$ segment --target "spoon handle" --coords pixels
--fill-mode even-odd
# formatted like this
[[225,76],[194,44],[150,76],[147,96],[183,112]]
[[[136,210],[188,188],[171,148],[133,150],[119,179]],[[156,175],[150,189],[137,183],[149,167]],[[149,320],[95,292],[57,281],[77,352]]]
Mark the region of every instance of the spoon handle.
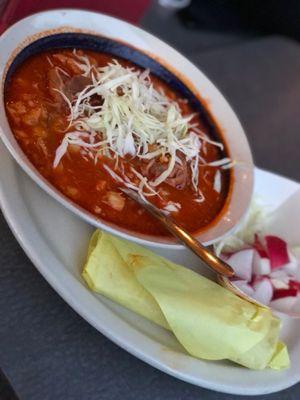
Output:
[[132,190],[125,188],[120,188],[125,194],[136,201],[145,208],[161,222],[166,228],[166,229],[181,241],[189,248],[207,265],[213,270],[217,273],[223,276],[230,277],[234,275],[233,269],[226,263],[218,257],[211,251],[205,247],[192,236],[183,228],[181,226],[174,222],[157,208],[149,202],[142,199],[137,193]]
[[229,277],[233,277],[234,273],[233,269],[226,263],[218,257],[205,247],[185,230],[180,226],[174,223],[168,218],[164,220],[164,224],[167,229],[175,236],[180,240],[188,247],[206,264],[217,273],[224,276]]

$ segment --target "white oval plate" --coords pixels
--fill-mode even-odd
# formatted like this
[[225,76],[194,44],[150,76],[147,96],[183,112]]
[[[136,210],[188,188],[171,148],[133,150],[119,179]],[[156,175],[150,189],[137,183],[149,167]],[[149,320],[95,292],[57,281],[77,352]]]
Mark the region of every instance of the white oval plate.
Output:
[[[99,331],[124,349],[153,366],[171,375],[196,385],[222,392],[247,395],[256,395],[279,391],[292,385],[300,380],[300,339],[298,333],[300,329],[300,321],[287,318],[283,322],[282,339],[287,343],[291,357],[291,369],[280,372],[270,370],[260,371],[252,371],[229,362],[207,362],[188,356],[172,334],[150,322],[102,297],[94,294],[87,289],[80,275],[86,252],[88,242],[93,229],[92,227],[59,204],[36,185],[16,164],[0,142],[0,199],[3,212],[16,238],[37,269],[64,300],[85,319]],[[277,206],[298,189],[300,185],[287,179],[256,169],[256,191],[264,202],[273,207]],[[156,249],[161,254],[189,266],[195,267],[197,263],[193,255],[186,250],[170,250]]]

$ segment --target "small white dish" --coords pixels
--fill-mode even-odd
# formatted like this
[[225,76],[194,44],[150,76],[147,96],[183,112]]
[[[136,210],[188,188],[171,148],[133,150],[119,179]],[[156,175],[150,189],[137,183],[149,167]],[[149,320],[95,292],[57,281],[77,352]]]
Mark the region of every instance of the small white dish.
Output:
[[[259,395],[280,391],[293,385],[300,380],[300,340],[299,336],[300,320],[291,319],[287,317],[283,319],[282,337],[289,349],[291,360],[291,369],[278,372],[273,370],[253,371],[229,362],[211,362],[201,360],[188,356],[172,334],[139,316],[104,298],[89,291],[80,276],[90,236],[93,230],[91,226],[62,206],[43,191],[21,170],[9,155],[2,143],[0,143],[0,201],[3,212],[15,236],[30,259],[49,283],[66,302],[94,327],[125,350],[153,366],[177,378],[199,386],[221,392],[244,395]],[[255,191],[264,203],[275,208],[283,202],[300,187],[299,183],[256,169],[255,178]],[[188,250],[155,248],[158,253],[186,266],[199,268],[199,261]],[[203,266],[203,272],[208,271]]]
[[[157,60],[186,85],[196,96],[202,98],[213,119],[220,129],[224,141],[228,148],[229,157],[238,162],[231,170],[232,175],[230,192],[224,208],[214,221],[201,231],[196,237],[204,244],[210,244],[219,239],[230,231],[241,219],[248,208],[251,199],[253,187],[253,165],[251,153],[246,137],[239,121],[232,109],[222,95],[200,70],[178,52],[160,40],[139,28],[114,18],[100,14],[72,9],[68,10],[56,10],[44,12],[30,16],[18,22],[7,30],[0,38],[0,80],[2,84],[0,103],[1,136],[4,143],[14,158],[24,171],[43,189],[60,203],[89,223],[130,240],[133,240],[141,244],[177,249],[183,248],[172,238],[163,238],[135,233],[97,218],[64,196],[41,176],[29,161],[22,151],[9,127],[5,111],[3,90],[7,71],[17,55],[24,49],[30,54],[29,48],[39,40],[68,32],[76,35],[91,34],[97,37],[102,36],[127,44]],[[65,42],[61,37],[55,44],[59,46],[59,41]]]

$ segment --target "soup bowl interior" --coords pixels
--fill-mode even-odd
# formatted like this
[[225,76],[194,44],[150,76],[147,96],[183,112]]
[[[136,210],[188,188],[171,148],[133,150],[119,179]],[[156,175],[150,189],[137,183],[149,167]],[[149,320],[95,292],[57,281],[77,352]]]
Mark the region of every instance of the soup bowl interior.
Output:
[[[130,61],[140,67],[147,69],[171,87],[190,103],[195,112],[199,113],[209,130],[210,135],[217,140],[221,139],[225,146],[228,157],[236,162],[230,170],[230,183],[227,198],[221,211],[211,223],[197,232],[197,239],[206,244],[211,244],[231,231],[239,222],[248,208],[253,190],[253,163],[250,149],[243,130],[236,116],[224,98],[214,86],[195,66],[169,46],[144,31],[116,19],[98,14],[74,10],[57,10],[34,15],[19,22],[8,30],[2,37],[0,43],[1,54],[5,54],[2,60],[0,68],[2,87],[0,104],[1,136],[8,149],[18,163],[38,185],[63,205],[83,219],[95,226],[128,239],[144,244],[162,247],[182,247],[172,238],[136,233],[99,218],[79,206],[66,197],[46,180],[29,161],[18,144],[9,126],[5,110],[5,92],[9,81],[16,68],[29,57],[46,50],[73,49],[91,50],[110,54]],[[27,38],[21,40],[20,33],[23,28]],[[62,26],[62,15],[70,27]],[[118,28],[116,32],[112,33],[112,27]],[[88,17],[89,24],[84,17]]]

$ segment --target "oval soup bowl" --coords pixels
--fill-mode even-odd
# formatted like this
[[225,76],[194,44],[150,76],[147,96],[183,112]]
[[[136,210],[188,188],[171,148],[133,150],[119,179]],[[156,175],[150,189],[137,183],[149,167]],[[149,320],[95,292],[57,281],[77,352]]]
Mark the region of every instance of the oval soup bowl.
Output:
[[233,111],[223,96],[198,68],[171,47],[148,33],[126,22],[100,14],[77,10],[55,10],[35,14],[20,21],[11,27],[1,36],[0,43],[1,62],[0,67],[0,77],[2,84],[0,103],[1,138],[13,157],[25,172],[43,189],[60,203],[90,224],[127,239],[146,245],[167,248],[184,248],[172,238],[140,234],[120,227],[95,216],[66,197],[46,180],[34,167],[20,148],[9,126],[5,110],[5,87],[14,71],[25,59],[34,54],[51,49],[78,48],[108,53],[131,61],[138,66],[148,69],[173,88],[183,97],[187,99],[206,124],[212,136],[224,142],[228,157],[236,161],[236,165],[231,168],[229,193],[223,208],[214,221],[195,234],[198,240],[207,245],[219,240],[233,229],[240,221],[249,207],[253,189],[253,163],[250,148],[241,124]]

